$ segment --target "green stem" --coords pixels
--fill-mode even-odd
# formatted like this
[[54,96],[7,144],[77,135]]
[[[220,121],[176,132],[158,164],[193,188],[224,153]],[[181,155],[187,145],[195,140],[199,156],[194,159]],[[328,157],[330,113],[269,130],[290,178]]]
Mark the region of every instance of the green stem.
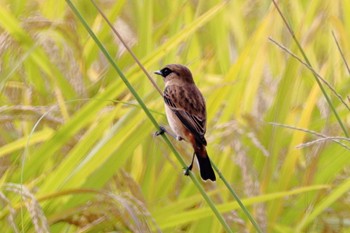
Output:
[[[158,129],[160,128],[159,125],[142,100],[135,90],[126,78],[122,71],[121,71],[108,52],[91,29],[85,20],[70,0],[65,0],[74,13],[79,19],[85,28],[98,46],[108,60],[112,66],[117,72],[127,87],[133,95],[144,111],[155,127]],[[209,197],[195,176],[190,172],[190,176],[193,182],[202,195],[205,200],[216,216],[226,231],[227,232],[232,232],[232,231],[220,213],[215,206],[215,205]],[[184,168],[186,164],[180,155],[175,148],[168,139],[165,134],[161,134],[163,138],[175,155]]]
[[239,205],[243,211],[255,228],[257,232],[261,233],[263,232],[257,223],[248,210],[242,202],[236,193],[225,178],[220,171],[213,162],[212,165],[214,169],[222,180],[232,195]]

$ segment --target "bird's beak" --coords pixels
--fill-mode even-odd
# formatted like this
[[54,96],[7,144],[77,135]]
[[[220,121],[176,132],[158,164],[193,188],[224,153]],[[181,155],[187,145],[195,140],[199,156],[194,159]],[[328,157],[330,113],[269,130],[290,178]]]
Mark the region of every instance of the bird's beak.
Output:
[[158,75],[162,75],[161,76],[163,75],[161,71],[159,70],[154,72],[154,73]]

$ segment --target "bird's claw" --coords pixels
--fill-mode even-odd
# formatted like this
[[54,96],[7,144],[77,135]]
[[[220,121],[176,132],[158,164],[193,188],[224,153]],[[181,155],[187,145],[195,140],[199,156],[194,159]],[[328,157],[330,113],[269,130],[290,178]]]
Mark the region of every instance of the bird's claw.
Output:
[[185,168],[184,175],[189,176],[190,174],[191,169],[192,171],[192,165],[194,164],[191,164],[191,165]]
[[163,126],[160,126],[159,131],[157,131],[155,132],[155,136],[158,136],[163,134],[167,131],[166,130]]

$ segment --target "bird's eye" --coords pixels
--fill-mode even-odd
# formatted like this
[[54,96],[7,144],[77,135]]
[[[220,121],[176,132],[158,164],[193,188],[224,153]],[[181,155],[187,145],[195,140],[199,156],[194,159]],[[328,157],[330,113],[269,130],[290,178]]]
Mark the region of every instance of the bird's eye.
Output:
[[163,75],[163,77],[165,77],[169,75],[169,74],[173,72],[173,71],[168,68],[163,68],[165,69],[161,69],[163,70],[161,71]]

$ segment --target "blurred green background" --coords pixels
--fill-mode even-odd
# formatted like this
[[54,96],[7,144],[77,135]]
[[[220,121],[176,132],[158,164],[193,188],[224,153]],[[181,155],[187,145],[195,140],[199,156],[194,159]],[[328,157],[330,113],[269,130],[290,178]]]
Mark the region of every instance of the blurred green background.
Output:
[[[183,175],[183,169],[162,139],[152,136],[156,130],[65,1],[0,0],[0,229],[5,232],[224,232],[222,227],[189,178]],[[231,1],[208,0],[178,1],[134,0],[103,1],[96,2],[150,73],[170,63],[180,63],[189,67],[207,102],[208,120],[207,130],[208,152],[212,160],[232,186],[265,232],[350,232],[350,183],[349,174],[350,154],[348,140],[331,110],[312,74],[306,67],[269,41],[269,37],[279,42],[298,56],[302,56],[272,2],[267,0]],[[333,32],[346,59],[350,60],[350,0],[281,1],[279,5],[315,69],[348,104],[350,77],[333,36]],[[121,44],[90,1],[77,0],[73,2],[161,125],[167,125],[162,98]],[[219,178],[216,183],[201,182],[234,232],[254,232],[254,229]],[[348,131],[350,118],[349,109],[325,86],[332,104]],[[187,163],[191,162],[192,150],[187,143],[172,141]],[[159,86],[163,88],[162,78],[154,77]],[[197,166],[192,171],[198,176]]]

